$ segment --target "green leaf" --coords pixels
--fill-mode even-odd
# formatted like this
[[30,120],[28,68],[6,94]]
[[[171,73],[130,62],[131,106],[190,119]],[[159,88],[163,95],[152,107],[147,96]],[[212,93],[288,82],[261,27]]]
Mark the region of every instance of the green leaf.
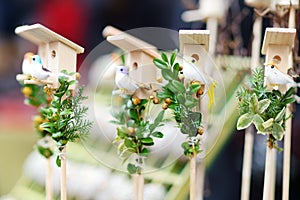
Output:
[[199,84],[192,84],[190,87],[190,92],[191,94],[195,94],[201,87],[201,85]]
[[58,133],[53,133],[52,136],[52,138],[58,138],[63,136],[63,133],[61,132],[56,132]]
[[284,98],[288,98],[294,94],[295,90],[292,86],[290,89],[289,87],[289,90],[284,94]]
[[142,145],[143,144],[149,146],[153,145],[154,143],[153,139],[149,137],[145,138],[141,138]]
[[285,99],[284,102],[285,105],[292,103],[293,103],[297,100],[293,97],[287,99]]
[[262,126],[265,128],[263,129],[267,129],[271,127],[272,127],[274,120],[275,119],[271,118],[266,121],[262,123]]
[[174,79],[173,73],[168,69],[162,69],[161,72],[164,79],[170,81]]
[[[178,91],[176,87],[171,83],[173,82],[169,82],[165,87],[167,87],[167,89],[171,91],[173,93],[178,93]],[[167,97],[169,97],[173,96],[171,95],[169,96]]]
[[128,127],[134,127],[135,123],[135,121],[131,119],[129,121],[128,119],[127,126]]
[[132,108],[133,109],[129,109],[128,112],[129,117],[137,122],[139,122],[139,119],[138,114],[136,109]]
[[124,142],[125,146],[128,148],[135,148],[136,146],[136,144],[131,140],[126,138]]
[[117,135],[122,139],[124,139],[128,134],[128,129],[124,127],[120,127],[122,128],[118,127],[117,130]]
[[162,132],[156,131],[157,132],[153,132],[151,135],[154,137],[159,138],[163,138],[163,133]]
[[58,167],[61,167],[61,160],[59,156],[57,156],[56,159],[56,163]]
[[153,61],[153,62],[157,68],[158,67],[160,69],[168,69],[169,67],[168,68],[168,63],[165,62],[165,61],[155,58]]
[[139,168],[134,165],[130,163],[127,165],[127,169],[130,174],[136,174],[138,169]]
[[282,140],[284,134],[284,130],[283,128],[280,124],[276,123],[274,123],[272,129],[272,133],[273,137],[277,140]]
[[174,87],[180,92],[184,93],[185,92],[185,88],[183,84],[179,81],[175,80],[171,80],[173,81],[171,82]]
[[112,144],[114,144],[120,142],[122,139],[118,136],[116,136],[114,140],[113,139]]
[[56,124],[52,122],[45,122],[40,125],[40,126],[44,128],[47,128],[56,126]]
[[184,105],[189,108],[191,109],[195,107],[197,104],[198,106],[198,100],[194,98],[191,96],[187,96],[186,100]]
[[147,148],[143,148],[143,149],[140,153],[141,156],[143,156],[147,157],[149,153],[148,149]]
[[258,132],[258,133],[265,134],[266,134],[266,132],[262,124],[264,123],[264,121],[260,115],[256,114],[255,114],[253,118],[253,123],[255,126]]
[[280,122],[283,118],[283,117],[285,114],[286,108],[285,107],[276,115],[275,120],[275,122]]
[[168,63],[168,58],[166,54],[165,53],[161,53],[161,56],[162,60]]
[[258,113],[262,114],[269,106],[271,102],[269,99],[262,99],[264,100],[260,100],[258,103]]
[[256,95],[257,94],[254,94],[251,99],[249,103],[249,108],[252,112],[252,113],[256,114],[258,111],[258,99]]
[[170,62],[170,63],[172,67],[174,63],[177,55],[177,49],[175,49],[171,55]]
[[72,111],[68,109],[67,109],[63,111],[59,114],[62,115],[68,115],[72,114]]
[[237,130],[241,130],[246,128],[250,126],[250,125],[253,121],[253,114],[248,113],[244,113],[246,114],[241,115],[238,120],[237,123]]
[[180,93],[176,96],[177,98],[177,99],[180,104],[184,104],[185,102],[185,98],[183,94],[181,93]]

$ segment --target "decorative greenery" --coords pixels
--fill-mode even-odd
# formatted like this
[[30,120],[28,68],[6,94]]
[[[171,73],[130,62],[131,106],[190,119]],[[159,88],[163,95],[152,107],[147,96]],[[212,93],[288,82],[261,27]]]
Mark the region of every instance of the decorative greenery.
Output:
[[[76,74],[74,73],[67,74],[67,71],[61,72],[67,75],[59,76],[58,80],[60,84],[59,89],[52,89],[48,88],[48,92],[51,96],[51,101],[49,107],[45,107],[41,109],[42,116],[47,120],[40,125],[43,131],[50,133],[51,137],[56,143],[60,152],[63,150],[65,146],[69,141],[73,142],[82,137],[88,134],[89,129],[91,128],[92,124],[89,120],[85,119],[88,109],[88,107],[82,105],[82,103],[87,97],[83,95],[83,87],[81,87],[74,93],[69,90],[69,88],[71,85],[76,83],[76,80],[69,81],[69,76]],[[60,159],[58,155],[57,160],[57,165],[60,166]]]
[[156,117],[153,122],[147,119],[146,120],[147,109],[150,105],[151,102],[147,99],[141,99],[128,95],[122,95],[122,105],[118,111],[111,113],[115,119],[112,123],[119,125],[117,129],[117,135],[113,142],[114,143],[119,143],[118,150],[118,155],[122,158],[124,162],[128,160],[131,156],[136,156],[135,163],[130,163],[127,165],[127,169],[130,174],[140,174],[144,163],[144,158],[148,156],[149,152],[148,147],[154,145],[154,141],[153,138],[163,138],[163,133],[157,130],[157,128],[163,125],[164,111],[161,111]]
[[289,103],[293,103],[295,100],[293,96],[294,88],[291,88],[283,94],[277,90],[268,91],[266,86],[264,86],[264,76],[262,68],[259,68],[253,71],[253,75],[250,80],[250,87],[246,88],[243,88],[238,92],[240,116],[237,122],[237,129],[239,130],[244,129],[248,127],[253,123],[259,134],[270,134],[269,139],[270,147],[276,147],[275,143],[283,138],[285,127],[285,122],[291,116],[286,116],[286,107]]
[[177,50],[174,50],[169,59],[165,53],[161,53],[161,59],[155,58],[153,62],[157,68],[161,70],[162,78],[168,82],[157,95],[161,102],[165,102],[162,105],[163,109],[171,109],[174,117],[182,133],[187,135],[188,141],[182,143],[182,147],[186,156],[191,157],[195,154],[201,152],[199,145],[200,140],[197,136],[203,134],[203,129],[201,125],[202,119],[202,115],[199,111],[195,111],[199,104],[199,95],[203,94],[202,88],[200,82],[196,81],[189,82],[184,80],[184,78],[180,72],[184,68],[178,64],[180,63],[175,62],[177,54]]

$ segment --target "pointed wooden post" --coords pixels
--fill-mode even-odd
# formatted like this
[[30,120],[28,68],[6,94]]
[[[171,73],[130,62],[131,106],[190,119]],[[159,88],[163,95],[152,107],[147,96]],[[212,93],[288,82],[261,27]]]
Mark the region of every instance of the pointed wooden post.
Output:
[[[262,50],[262,54],[267,56],[265,59],[266,63],[276,60],[278,66],[280,71],[287,74],[287,69],[292,66],[291,59],[292,50],[294,43],[296,33],[296,29],[292,28],[267,28],[265,34]],[[266,200],[270,200],[274,199],[276,174],[276,150],[273,148],[267,147],[266,161],[265,168],[264,192],[263,199]],[[278,88],[283,92],[287,90],[286,86],[282,86]],[[291,132],[291,127],[286,127],[285,135],[287,132]],[[287,174],[284,175],[289,176],[289,170]],[[289,161],[288,163],[288,171],[289,169]],[[287,179],[284,176],[283,179]]]
[[[76,72],[77,54],[84,53],[84,48],[76,44],[51,30],[40,24],[35,24],[31,25],[26,25],[15,28],[15,33],[35,44],[38,46],[38,54],[41,58],[43,66],[49,70],[57,76],[49,76],[47,80],[42,82],[38,80],[24,80],[24,84],[46,84],[50,87],[55,89],[59,87],[58,75],[61,70],[67,70],[69,74],[71,72]],[[61,149],[59,149],[61,153],[61,200],[67,200],[66,181],[66,145]],[[52,195],[51,186],[51,172],[50,161],[48,160],[47,168],[46,187],[46,196],[47,200],[51,199]],[[70,90],[75,89],[75,85],[71,85]],[[75,75],[70,78],[75,79]]]
[[[201,52],[209,50],[209,37],[210,35],[208,30],[180,30],[179,33],[180,51],[182,54],[184,59],[183,62],[183,66],[186,61],[186,59],[190,58],[197,59],[203,64],[201,71],[205,71],[205,63],[201,62],[202,58]],[[190,200],[202,200],[203,198],[204,183],[205,177],[205,163],[204,161],[196,163],[196,155],[190,159]],[[202,107],[197,109],[201,111],[204,121],[207,117],[208,109],[208,103],[207,99],[202,99],[205,100],[200,103],[203,105]],[[206,129],[208,128],[204,127]]]
[[[252,164],[252,159],[253,147],[255,135],[255,130],[253,126],[248,127],[245,132],[244,147],[243,164],[242,175],[241,198],[241,200],[248,200],[250,197],[251,174]],[[260,16],[255,16],[255,20],[253,26],[253,36],[251,56],[251,71],[260,66],[260,52],[262,25],[262,17]],[[264,8],[268,7],[270,1],[266,0],[262,1],[263,0],[245,0],[245,3],[250,6],[257,8]]]
[[[102,35],[107,36],[107,41],[114,45],[123,50],[127,53],[126,58],[126,64],[129,68],[129,76],[133,79],[139,82],[147,85],[157,82],[157,72],[156,68],[153,63],[153,58],[157,58],[161,56],[157,51],[156,47],[133,36],[115,28],[111,26],[107,26],[104,30]],[[133,193],[133,200],[143,200],[144,188],[144,176],[142,171],[141,174],[135,174],[132,176],[134,188]],[[138,92],[134,94],[140,98],[140,99],[149,98],[150,93]]]

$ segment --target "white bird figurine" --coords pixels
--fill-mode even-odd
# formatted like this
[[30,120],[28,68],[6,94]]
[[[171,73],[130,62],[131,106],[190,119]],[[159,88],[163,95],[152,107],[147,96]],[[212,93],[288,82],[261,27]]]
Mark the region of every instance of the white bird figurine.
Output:
[[281,85],[288,85],[292,87],[299,87],[299,83],[296,83],[292,78],[292,77],[280,71],[278,67],[274,62],[271,62],[263,65],[265,65],[265,75],[267,79],[268,82],[272,85],[275,90],[278,90],[278,86]]
[[31,72],[31,76],[34,78],[38,79],[39,80],[44,80],[48,78],[51,74],[51,71],[43,67],[42,62],[42,61],[39,55],[35,55],[33,56],[32,57],[32,68],[33,68]]
[[115,81],[116,86],[122,91],[125,92],[135,92],[138,88],[143,87],[143,85],[137,82],[131,78],[129,77],[128,72],[125,66],[116,66],[116,70]]
[[25,52],[24,58],[22,64],[22,73],[25,75],[31,75],[32,69],[33,69],[32,64],[32,57],[35,55],[31,52],[27,52],[26,54]]
[[198,81],[205,86],[203,93],[207,93],[209,97],[209,107],[210,109],[215,102],[214,90],[216,85],[216,83],[211,76],[200,70],[199,62],[193,57],[185,56],[183,58],[183,67],[180,75],[183,75],[184,79],[188,80],[192,82],[194,81]]

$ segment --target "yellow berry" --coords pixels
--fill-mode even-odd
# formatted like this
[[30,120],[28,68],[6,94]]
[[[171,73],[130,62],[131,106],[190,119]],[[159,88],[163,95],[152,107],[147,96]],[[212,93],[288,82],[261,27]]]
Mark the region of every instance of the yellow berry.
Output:
[[32,93],[32,89],[31,88],[26,86],[26,88],[25,86],[22,90],[22,93],[27,97],[31,95]]
[[199,135],[203,135],[204,131],[205,130],[201,127],[199,127],[197,131],[197,132]]
[[166,101],[164,102],[168,104],[168,105],[172,102],[170,98],[166,98],[164,101]]
[[75,76],[76,76],[76,80],[77,80],[81,78],[81,74],[77,72]]
[[154,104],[158,104],[159,103],[159,99],[158,98],[154,98],[153,101]]
[[137,105],[141,103],[141,101],[138,97],[134,97],[132,100],[132,103],[135,105]]
[[37,127],[38,131],[43,132],[44,130],[42,126],[40,125]]
[[38,116],[35,116],[33,120],[35,124],[41,124],[43,122],[43,118],[42,117],[37,115]]
[[162,106],[162,107],[165,111],[168,107],[168,104],[167,103],[163,103]]
[[153,100],[155,97],[152,95],[150,95],[149,98],[151,100]]
[[133,134],[135,130],[134,129],[133,127],[128,127],[128,133],[129,135]]
[[182,71],[183,70],[183,66],[179,66],[179,71]]

